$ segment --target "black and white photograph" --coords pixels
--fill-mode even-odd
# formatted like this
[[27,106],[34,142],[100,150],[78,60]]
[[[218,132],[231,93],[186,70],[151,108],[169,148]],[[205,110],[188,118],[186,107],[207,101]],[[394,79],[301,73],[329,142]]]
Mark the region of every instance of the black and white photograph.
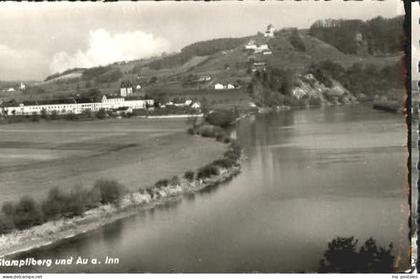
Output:
[[242,1],[54,2],[0,2],[0,274],[52,274],[249,273],[416,273],[417,247],[417,217],[418,105],[420,98],[420,5],[413,2],[408,15],[401,0],[333,1]]

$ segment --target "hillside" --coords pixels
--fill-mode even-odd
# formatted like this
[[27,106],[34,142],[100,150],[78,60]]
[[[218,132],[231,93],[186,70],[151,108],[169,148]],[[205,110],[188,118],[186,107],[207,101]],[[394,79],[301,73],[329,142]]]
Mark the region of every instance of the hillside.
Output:
[[[82,94],[98,89],[102,94],[118,94],[121,80],[130,80],[134,85],[141,84],[141,93],[157,98],[166,99],[177,97],[192,97],[212,105],[223,104],[235,104],[235,98],[239,102],[249,102],[250,82],[255,82],[255,74],[264,70],[268,71],[277,70],[288,72],[290,77],[290,83],[295,85],[301,84],[303,76],[318,67],[318,71],[324,71],[330,81],[343,83],[349,86],[348,82],[358,82],[363,76],[352,74],[351,70],[363,69],[368,68],[367,72],[375,72],[375,78],[380,78],[381,70],[397,64],[401,56],[399,52],[390,47],[379,55],[375,52],[361,54],[357,52],[345,51],[328,37],[320,35],[325,33],[322,25],[318,23],[308,30],[299,30],[292,28],[276,30],[272,37],[265,37],[261,32],[255,35],[239,38],[224,38],[194,43],[185,47],[178,53],[145,59],[130,61],[116,62],[110,65],[84,69],[72,69],[46,77],[44,82],[30,86],[24,92],[9,96],[1,95],[2,100],[12,99],[43,99]],[[335,76],[328,72],[328,68],[318,66],[327,60],[341,67],[340,71],[344,74],[350,73],[354,79],[348,80]],[[235,84],[235,89],[229,90],[214,90],[214,84]],[[393,38],[399,38],[398,28],[394,28]],[[383,86],[379,86],[382,91],[388,84],[386,80]],[[234,98],[228,98],[228,94],[238,96]],[[353,85],[350,91],[359,89]],[[377,42],[371,35],[370,40]],[[393,82],[391,86],[396,86],[397,82]],[[355,95],[363,92],[351,92]]]

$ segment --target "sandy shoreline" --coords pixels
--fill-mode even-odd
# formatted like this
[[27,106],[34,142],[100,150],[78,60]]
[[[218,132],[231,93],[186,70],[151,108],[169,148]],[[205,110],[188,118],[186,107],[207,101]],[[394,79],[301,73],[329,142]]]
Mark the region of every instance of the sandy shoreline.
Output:
[[121,199],[118,206],[108,204],[92,209],[77,217],[52,221],[21,231],[17,231],[4,235],[0,235],[0,257],[10,256],[37,248],[50,245],[65,239],[71,238],[84,233],[94,230],[123,218],[136,214],[140,211],[149,209],[154,207],[174,200],[181,199],[184,194],[197,192],[208,187],[213,187],[229,180],[240,173],[240,166],[235,166],[228,169],[221,169],[220,174],[204,180],[195,180],[190,182],[182,178],[179,185],[172,185],[162,188],[152,188],[155,193],[152,197],[150,194],[137,192],[128,194]]

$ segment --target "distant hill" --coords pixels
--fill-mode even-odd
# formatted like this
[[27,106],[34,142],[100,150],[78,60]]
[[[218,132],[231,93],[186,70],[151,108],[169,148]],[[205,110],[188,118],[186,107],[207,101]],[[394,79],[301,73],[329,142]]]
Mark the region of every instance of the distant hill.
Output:
[[[259,63],[268,69],[276,69],[289,72],[296,77],[307,73],[309,67],[328,60],[342,67],[341,72],[346,73],[355,64],[364,69],[364,65],[374,65],[369,70],[376,66],[375,77],[385,67],[396,64],[402,56],[396,43],[400,39],[401,17],[390,19],[377,18],[369,21],[325,21],[314,23],[310,29],[302,30],[294,28],[276,30],[273,37],[266,37],[261,33],[239,38],[222,38],[194,43],[183,48],[178,53],[131,61],[122,61],[99,67],[70,69],[61,73],[53,74],[37,85],[32,84],[24,94],[13,97],[28,99],[51,98],[85,93],[95,88],[104,94],[115,94],[119,92],[119,87],[122,80],[130,80],[134,85],[141,84],[143,93],[176,96],[205,95],[207,99],[214,99],[211,95],[218,94],[223,101],[223,94],[213,89],[216,83],[234,83],[239,85],[241,89],[236,91],[246,95],[246,88],[253,79],[254,63]],[[245,47],[251,40],[258,46],[267,45],[270,51],[265,53],[261,52],[255,53]],[[344,47],[350,41],[358,44],[356,49]],[[334,79],[341,79],[346,82],[348,81],[334,75]],[[202,80],[206,76],[210,76],[211,80]],[[383,38],[379,38],[383,32],[387,32]],[[335,37],[328,35],[331,30]],[[200,95],[200,90],[206,93]]]

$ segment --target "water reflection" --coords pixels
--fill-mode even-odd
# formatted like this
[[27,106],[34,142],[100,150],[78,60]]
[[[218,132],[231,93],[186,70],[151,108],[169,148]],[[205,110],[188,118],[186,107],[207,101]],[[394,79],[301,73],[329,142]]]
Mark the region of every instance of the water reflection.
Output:
[[206,189],[195,195],[189,195],[169,205],[163,205],[93,232],[45,249],[39,249],[24,255],[40,257],[63,257],[71,255],[96,256],[112,255],[121,259],[118,266],[98,266],[57,268],[43,271],[145,272],[284,272],[315,271],[328,241],[337,235],[357,237],[362,241],[373,235],[381,246],[393,242],[400,257],[402,266],[408,262],[407,252],[408,242],[408,218],[407,203],[403,187],[405,180],[404,173],[405,161],[403,145],[403,119],[393,114],[384,114],[359,106],[312,110],[290,111],[256,116],[237,123],[236,133],[248,159],[242,163],[242,173],[228,183]]

